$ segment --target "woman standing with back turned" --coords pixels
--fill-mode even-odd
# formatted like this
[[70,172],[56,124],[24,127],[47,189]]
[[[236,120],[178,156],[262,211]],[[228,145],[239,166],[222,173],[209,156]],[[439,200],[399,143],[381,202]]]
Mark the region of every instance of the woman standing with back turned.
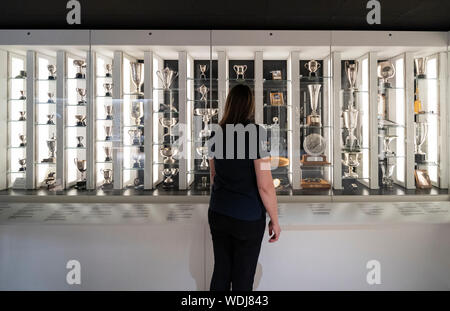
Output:
[[[222,139],[214,132],[215,140],[211,148],[213,155],[209,161],[212,187],[208,217],[213,244],[215,264],[210,289],[222,291],[235,290],[251,291],[266,223],[266,210],[271,218],[268,227],[271,236],[269,242],[274,242],[278,240],[281,230],[278,222],[277,201],[270,168],[270,158],[261,154],[261,147],[264,143],[265,135],[259,135],[261,127],[254,124],[254,112],[255,106],[253,94],[248,86],[242,85],[237,85],[229,93],[225,105],[223,117],[219,123],[222,130]],[[238,139],[236,133],[227,134],[227,128],[237,126],[241,128],[255,127],[257,133],[256,137],[245,131],[245,140]],[[218,152],[218,147],[222,148],[223,153]],[[245,151],[245,157],[238,153]]]

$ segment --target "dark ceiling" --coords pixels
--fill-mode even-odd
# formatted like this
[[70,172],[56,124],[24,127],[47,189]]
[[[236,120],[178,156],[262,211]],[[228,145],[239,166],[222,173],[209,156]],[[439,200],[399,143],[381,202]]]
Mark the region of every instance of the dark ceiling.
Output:
[[66,25],[66,0],[14,0],[12,1],[2,1],[2,7],[0,11],[0,28],[84,28],[163,29],[281,29],[304,30],[308,29],[327,30],[335,29],[340,30],[356,29],[361,30],[450,30],[450,0],[379,0],[381,4],[381,25],[368,25],[366,21],[366,5],[368,0],[296,0],[222,0],[218,1],[208,0],[135,0],[131,1],[117,0],[80,0],[82,7],[82,24],[74,26]]

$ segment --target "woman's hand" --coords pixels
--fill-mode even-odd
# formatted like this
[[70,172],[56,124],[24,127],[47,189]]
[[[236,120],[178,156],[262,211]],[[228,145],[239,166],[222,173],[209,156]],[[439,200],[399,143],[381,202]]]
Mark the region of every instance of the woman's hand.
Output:
[[278,241],[281,231],[281,229],[278,222],[274,223],[275,222],[270,221],[268,225],[269,233],[270,236],[269,243],[272,243]]

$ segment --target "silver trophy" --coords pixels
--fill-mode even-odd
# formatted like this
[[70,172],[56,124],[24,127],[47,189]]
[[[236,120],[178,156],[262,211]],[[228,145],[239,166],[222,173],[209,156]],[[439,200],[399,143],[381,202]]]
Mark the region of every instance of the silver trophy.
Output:
[[427,136],[428,130],[428,124],[424,122],[416,122],[415,125],[415,161],[419,163],[425,161],[426,157],[426,155],[421,149],[421,148],[425,141]]
[[19,121],[26,121],[26,111],[19,111],[20,116],[18,120]]
[[310,60],[304,65],[305,67],[309,72],[309,77],[315,77],[317,76],[317,72],[318,70],[321,66],[319,62],[315,60]]
[[112,126],[110,126],[104,125],[105,134],[106,134],[105,140],[108,141],[112,139]]
[[139,168],[141,167],[140,164],[140,154],[136,152],[135,151],[132,155],[132,157],[134,161],[133,166],[131,167],[135,168]]
[[174,182],[173,177],[174,176],[177,174],[178,174],[179,170],[178,168],[164,168],[162,172],[164,179],[163,183],[165,186],[169,186],[173,185]]
[[142,79],[142,75],[143,63],[139,62],[132,62],[130,63],[131,69],[131,76],[133,83],[135,86],[135,92],[132,93],[132,95],[142,96],[143,94],[141,91]]
[[78,114],[74,116],[77,121],[76,124],[76,126],[86,126],[86,115],[82,115]]
[[53,125],[55,124],[53,120],[54,116],[54,114],[47,114],[47,119],[48,117],[47,124],[49,125]]
[[377,69],[377,72],[378,78],[382,79],[384,89],[385,88],[390,88],[391,86],[390,82],[388,82],[388,80],[394,77],[396,72],[394,65],[389,61],[379,62]]
[[200,116],[202,116],[202,120],[205,124],[209,123],[210,119],[218,113],[218,109],[216,108],[195,108],[194,110],[194,114]]
[[103,146],[103,148],[105,155],[105,160],[103,161],[108,162],[112,161],[112,150],[111,146]]
[[171,87],[175,79],[178,75],[178,73],[174,71],[167,67],[162,70],[158,70],[156,73],[162,83],[162,86],[164,90],[169,90]]
[[199,66],[200,72],[201,70],[200,79],[206,79],[206,75],[207,65],[205,64],[200,64]]
[[51,138],[48,140],[47,141],[47,146],[49,150],[49,154],[50,154],[49,158],[43,160],[42,162],[51,163],[56,163],[56,158],[55,154],[56,148],[56,139],[54,133]]
[[77,72],[75,78],[77,79],[81,79],[85,78],[85,75],[83,73],[83,68],[87,67],[86,66],[86,64],[84,60],[74,60],[73,63],[74,66],[77,67]]
[[348,167],[348,172],[344,172],[344,177],[349,178],[358,178],[358,174],[354,171],[354,168],[358,167],[361,161],[362,153],[360,152],[345,152],[344,154],[344,158],[342,161],[343,164]]
[[162,146],[160,149],[160,153],[164,158],[163,162],[165,163],[163,164],[173,164],[175,163],[175,159],[172,158],[178,153],[178,148],[175,146]]
[[247,65],[234,65],[233,68],[236,74],[236,79],[239,80],[240,76],[242,80],[245,80],[245,76],[244,78],[245,73],[247,70]]
[[105,76],[108,77],[112,77],[112,64],[105,64],[105,72],[106,70]]
[[382,161],[381,165],[382,177],[382,186],[388,188],[392,188],[393,186],[393,180],[392,175],[393,177],[394,169],[396,164],[395,160],[395,156],[391,155],[390,155],[386,157],[385,161]]
[[76,136],[76,138],[78,142],[76,147],[79,148],[84,148],[84,146],[82,142],[84,138],[83,136]]
[[135,146],[141,145],[141,137],[142,131],[139,129],[131,129],[127,131],[130,136],[130,140],[132,145],[137,145]]
[[105,115],[106,120],[113,120],[113,106],[111,105],[104,105],[105,112],[106,116]]
[[201,99],[199,100],[204,101],[206,102],[207,101],[207,97],[209,89],[210,88],[206,87],[204,84],[202,85],[198,88],[197,87],[197,91],[201,94]]
[[395,140],[395,139],[399,137],[395,135],[391,135],[393,136],[384,136],[383,138],[383,142],[384,152],[385,152],[387,156],[395,154],[394,153],[390,148],[390,146],[391,142]]
[[321,124],[321,120],[320,116],[317,111],[318,108],[320,91],[322,85],[320,84],[309,84],[308,87],[309,94],[310,100],[310,104],[312,112],[310,113],[312,114],[307,117],[307,124],[314,126],[320,126]]
[[416,74],[417,74],[417,78],[422,79],[426,78],[426,70],[427,58],[425,57],[423,58],[417,58],[414,60],[415,64]]
[[103,186],[107,185],[111,185],[112,183],[112,169],[102,168],[101,167],[100,171],[103,175],[104,179],[103,184]]
[[351,91],[352,90],[356,90],[356,83],[358,71],[359,64],[358,61],[355,61],[355,63],[351,64],[347,61],[345,63],[346,69],[346,73],[348,81],[349,81]]
[[25,147],[26,145],[26,135],[22,134],[19,134],[19,138],[21,142],[19,146],[21,147]]
[[47,103],[51,103],[51,104],[55,103],[54,98],[53,100],[54,96],[54,93],[52,92],[48,92],[47,95],[48,95],[48,99]]
[[80,101],[78,101],[78,105],[85,105],[87,103],[85,98],[86,96],[87,90],[83,88],[76,88],[76,92],[77,92],[79,96],[80,94]]
[[26,100],[25,92],[22,90],[20,90],[20,94],[21,94],[19,98],[19,100]]
[[112,95],[112,90],[113,84],[111,83],[104,83],[103,86],[105,90],[105,96],[107,97],[111,97]]
[[20,166],[22,166],[19,169],[20,173],[21,172],[26,170],[26,159],[19,159],[18,161]]
[[178,120],[176,118],[172,117],[173,118],[160,117],[159,120],[160,123],[163,127],[168,129],[174,126],[178,123]]
[[74,163],[76,166],[78,170],[81,174],[81,181],[85,180],[84,175],[85,172],[87,168],[87,164],[86,160],[79,160],[78,158],[74,158]]
[[47,68],[49,72],[48,80],[56,80],[56,66],[51,64],[47,66]]
[[206,170],[210,167],[209,166],[207,159],[208,151],[208,147],[206,146],[201,146],[196,148],[197,153],[202,157],[202,161],[199,168],[201,169],[199,170]]
[[138,126],[139,125],[141,124],[141,119],[143,115],[142,102],[140,101],[133,101],[132,104],[131,111],[131,115],[134,120],[134,124]]
[[346,148],[351,150],[355,148],[357,148],[358,144],[357,138],[354,133],[354,131],[357,127],[358,121],[359,111],[354,109],[347,109],[349,110],[344,110],[342,114],[343,114],[344,127],[348,130],[348,136],[346,137],[345,144]]
[[44,178],[43,182],[47,187],[49,189],[54,187],[55,185],[56,179],[55,174],[56,176],[56,172],[52,171],[48,172],[46,177]]

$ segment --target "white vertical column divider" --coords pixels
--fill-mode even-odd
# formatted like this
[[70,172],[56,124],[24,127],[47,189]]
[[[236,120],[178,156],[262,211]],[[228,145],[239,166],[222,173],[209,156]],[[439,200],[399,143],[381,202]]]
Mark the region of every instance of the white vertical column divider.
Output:
[[154,130],[158,130],[153,128],[153,118],[155,117],[153,111],[153,52],[149,51],[145,51],[144,54],[144,123],[145,134],[144,145],[145,158],[144,169],[144,189],[148,190],[153,188],[153,157],[153,142]]
[[114,189],[123,189],[123,135],[122,130],[123,126],[123,113],[122,109],[123,97],[123,52],[119,51],[114,51],[113,68],[113,118],[113,127],[112,131],[113,151],[113,185]]
[[35,119],[36,121],[35,112],[35,106],[34,102],[35,98],[35,83],[34,79],[36,71],[36,52],[32,51],[27,51],[26,56],[27,85],[26,86],[26,112],[27,116],[26,127],[26,141],[27,139],[26,148],[26,189],[35,189],[35,144],[36,140],[35,129]]
[[179,79],[178,84],[179,92],[178,90],[179,100],[179,119],[178,126],[182,125],[183,132],[179,131],[181,135],[179,139],[181,140],[180,142],[183,149],[180,156],[178,160],[179,164],[179,190],[186,190],[188,187],[187,173],[188,162],[187,164],[188,159],[187,158],[190,151],[188,147],[188,140],[191,136],[189,131],[189,133],[185,132],[188,130],[187,125],[188,110],[187,99],[187,64],[188,60],[187,53],[188,52],[182,51],[178,53],[178,69],[179,73],[178,78]]
[[369,52],[368,56],[369,66],[369,135],[369,144],[370,148],[369,153],[370,160],[369,173],[369,185],[370,189],[379,189],[378,176],[378,121],[377,117],[378,113],[378,100],[377,102],[378,94],[377,67],[377,56],[376,52]]
[[9,150],[7,149],[8,143],[8,134],[9,136],[7,119],[8,117],[8,53],[5,51],[0,51],[0,133],[4,133],[0,137],[0,146],[2,146],[2,152],[0,152],[0,190],[6,189],[8,184],[8,176],[7,172],[8,166],[8,158]]
[[[405,85],[400,87],[405,87],[405,131],[406,131],[405,135],[406,139],[405,154],[406,157],[405,162],[405,187],[408,189],[415,189],[415,179],[414,175],[415,161],[415,157],[414,152],[415,148],[414,143],[415,138],[414,119],[414,95],[415,91],[414,86],[414,59],[412,53],[408,52],[404,54],[404,71],[405,77],[404,81]],[[397,74],[403,74],[402,72]]]
[[449,146],[449,140],[447,134],[449,129],[448,126],[447,119],[450,101],[447,101],[446,97],[447,73],[448,68],[448,63],[447,56],[445,52],[440,52],[438,56],[439,99],[439,107],[440,129],[439,152],[439,188],[448,188],[449,181],[448,180],[449,177],[447,168],[448,164],[449,153],[447,153]]
[[290,54],[290,64],[288,74],[288,79],[291,80],[291,101],[290,118],[292,126],[292,136],[290,151],[290,163],[292,175],[292,190],[301,189],[301,178],[300,153],[300,104],[300,66],[299,51],[292,51]]
[[[444,116],[444,120],[441,121],[448,123],[447,124],[447,129],[446,138],[447,142],[450,141],[450,106],[449,108],[450,102],[450,33],[449,31],[448,42],[447,59],[446,78],[443,83],[447,91],[446,94],[446,99],[444,103],[447,107],[446,115]],[[447,178],[446,182],[448,187],[450,184],[450,161],[447,160],[447,164],[445,169],[447,170]],[[450,154],[450,144],[448,144],[448,146],[446,156],[448,157]],[[450,201],[450,186],[448,192],[449,196],[448,198]]]
[[331,107],[333,132],[332,136],[333,148],[333,155],[332,159],[333,167],[333,188],[337,190],[343,189],[342,184],[342,165],[341,134],[341,52],[333,52],[331,57],[332,59],[332,93],[333,91],[332,99],[332,103]]
[[86,76],[87,102],[87,119],[86,138],[87,142],[86,149],[87,175],[86,173],[87,182],[86,186],[88,190],[92,190],[96,188],[96,167],[95,160],[96,144],[95,139],[96,141],[95,105],[95,79],[96,75],[95,52],[89,51],[86,56],[87,63]]
[[227,81],[228,73],[228,59],[225,51],[217,51],[218,57],[218,109],[219,107],[218,117],[219,121],[222,118],[225,105],[226,98],[228,91],[228,85]]
[[[323,80],[323,99],[322,103],[323,119],[322,126],[324,126],[323,131],[323,136],[326,142],[327,146],[324,153],[330,163],[332,163],[332,156],[333,152],[332,147],[332,136],[329,130],[326,126],[330,126],[331,120],[331,114],[332,106],[331,108],[332,88],[331,81],[327,78],[331,76],[331,54],[324,58],[323,63],[323,76],[325,77]],[[331,174],[329,170],[325,170],[324,179],[332,181]]]
[[263,124],[263,51],[255,51],[254,62],[255,85],[255,92],[255,123],[259,124]]
[[66,52],[62,51],[57,51],[57,70],[58,72],[56,84],[56,119],[57,117],[56,126],[57,143],[56,154],[56,184],[62,188],[60,189],[65,189],[66,185],[66,173],[65,148],[66,132],[65,134],[66,116],[66,111],[65,107],[67,98],[66,95],[66,89],[65,80],[67,73],[67,61]]

